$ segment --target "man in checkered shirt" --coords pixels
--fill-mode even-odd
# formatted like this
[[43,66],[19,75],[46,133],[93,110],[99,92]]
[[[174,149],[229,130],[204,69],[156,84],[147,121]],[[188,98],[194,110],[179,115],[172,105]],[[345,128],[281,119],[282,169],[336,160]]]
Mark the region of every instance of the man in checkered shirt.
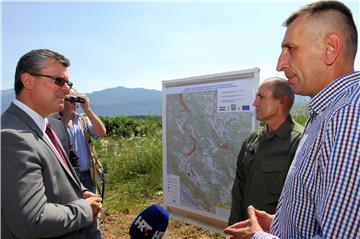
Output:
[[236,223],[225,229],[224,232],[230,235],[226,239],[252,238],[360,238],[360,72],[354,71],[354,62],[357,49],[358,33],[351,12],[344,4],[336,1],[319,1],[305,6],[290,16],[284,23],[287,29],[281,45],[282,49],[277,66],[277,71],[284,71],[289,83],[296,94],[310,96],[311,100],[309,106],[310,116],[294,159],[288,173],[276,212],[274,216],[258,210],[251,206],[248,209],[248,220]]

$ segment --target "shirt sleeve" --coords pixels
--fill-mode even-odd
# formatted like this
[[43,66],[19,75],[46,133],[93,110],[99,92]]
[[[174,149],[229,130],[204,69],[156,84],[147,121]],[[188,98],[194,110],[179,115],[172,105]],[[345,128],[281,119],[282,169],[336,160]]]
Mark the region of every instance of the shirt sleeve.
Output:
[[321,149],[322,160],[318,162],[321,172],[321,177],[319,186],[320,190],[317,194],[317,217],[321,232],[323,238],[357,238],[360,234],[360,160],[360,104],[357,102],[341,108],[333,116],[325,126],[323,147]]
[[253,239],[279,239],[279,237],[273,235],[265,232],[257,232],[253,237]]

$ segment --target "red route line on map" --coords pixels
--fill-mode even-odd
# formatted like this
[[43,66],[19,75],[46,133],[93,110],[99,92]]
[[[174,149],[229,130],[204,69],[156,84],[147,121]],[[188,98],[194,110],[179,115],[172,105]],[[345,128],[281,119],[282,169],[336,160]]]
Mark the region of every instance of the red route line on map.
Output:
[[192,145],[192,147],[187,153],[188,156],[191,156],[196,149],[197,143],[198,143],[194,137],[189,129],[184,126],[183,127],[184,131],[185,131],[191,140],[192,142],[193,147]]
[[184,112],[190,112],[190,111],[185,102],[184,103],[184,98],[183,94],[179,94],[179,100],[181,104],[182,108],[181,106],[181,111]]

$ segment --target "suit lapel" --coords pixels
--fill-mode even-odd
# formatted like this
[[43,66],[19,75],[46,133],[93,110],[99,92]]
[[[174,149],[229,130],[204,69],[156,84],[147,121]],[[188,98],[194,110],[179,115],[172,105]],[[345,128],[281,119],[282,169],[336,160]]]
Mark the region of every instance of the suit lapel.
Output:
[[55,139],[62,152],[63,156],[64,156],[67,163],[67,166],[51,142],[47,137],[46,138],[44,133],[42,136],[43,141],[48,145],[48,146],[52,151],[61,165],[62,167],[71,178],[78,184],[80,183],[75,179],[74,174],[75,173],[71,170],[72,168],[72,167],[67,157],[67,155],[60,142],[60,141],[55,133],[54,132]]
[[40,137],[53,153],[56,159],[57,159],[68,176],[81,188],[79,181],[78,179],[73,176],[75,175],[73,170],[69,169],[70,167],[72,168],[70,163],[64,150],[56,134],[54,134],[59,146],[62,151],[64,156],[68,163],[69,167],[67,167],[56,150],[55,148],[49,140],[31,117],[17,106],[16,105],[12,103],[8,109],[7,111],[12,114],[14,115],[21,120],[27,125]]

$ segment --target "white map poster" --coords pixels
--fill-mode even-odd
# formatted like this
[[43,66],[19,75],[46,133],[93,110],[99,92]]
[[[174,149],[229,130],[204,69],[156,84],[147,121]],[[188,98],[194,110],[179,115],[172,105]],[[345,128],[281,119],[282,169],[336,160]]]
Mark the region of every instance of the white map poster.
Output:
[[249,70],[239,71],[163,82],[163,167],[164,203],[169,212],[186,220],[218,230],[222,230],[226,225],[230,210],[231,202],[231,188],[235,175],[236,161],[242,142],[258,126],[252,104],[259,81],[259,68]]

